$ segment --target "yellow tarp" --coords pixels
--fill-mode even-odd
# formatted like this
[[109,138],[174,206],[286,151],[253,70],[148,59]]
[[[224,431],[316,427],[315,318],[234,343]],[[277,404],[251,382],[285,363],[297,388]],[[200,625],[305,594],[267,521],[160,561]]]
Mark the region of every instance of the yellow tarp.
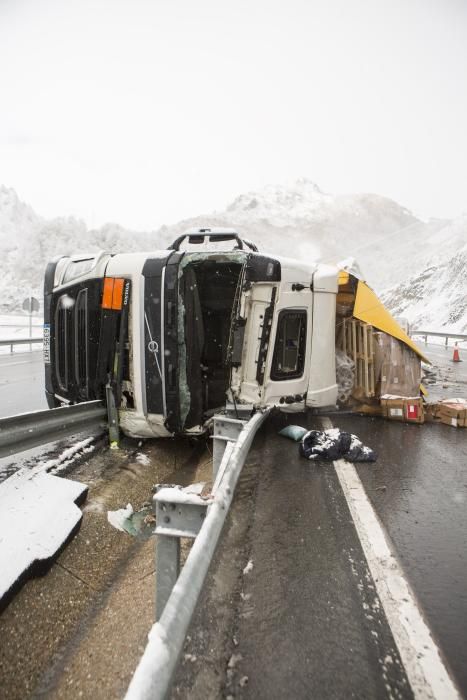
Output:
[[349,273],[345,271],[341,270],[338,275],[338,282],[339,286],[346,285],[349,281]]
[[387,310],[374,292],[363,282],[359,280],[357,290],[354,307],[353,316],[400,340],[413,350],[424,361],[430,364],[430,362]]

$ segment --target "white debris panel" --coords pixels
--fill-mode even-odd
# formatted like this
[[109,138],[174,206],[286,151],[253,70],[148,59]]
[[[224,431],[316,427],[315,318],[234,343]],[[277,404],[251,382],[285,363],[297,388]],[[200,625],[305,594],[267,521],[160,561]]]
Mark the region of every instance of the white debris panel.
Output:
[[29,471],[22,469],[0,484],[0,601],[36,563],[45,562],[55,555],[78,525],[82,517],[82,513],[76,502],[85,495],[88,487],[83,484],[49,474],[44,469]]

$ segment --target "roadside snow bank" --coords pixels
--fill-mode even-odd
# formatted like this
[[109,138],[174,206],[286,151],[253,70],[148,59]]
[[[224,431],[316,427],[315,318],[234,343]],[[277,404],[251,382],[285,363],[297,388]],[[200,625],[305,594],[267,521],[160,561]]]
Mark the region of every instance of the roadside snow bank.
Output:
[[63,546],[81,520],[82,513],[76,502],[85,495],[88,487],[84,484],[61,478],[47,473],[45,468],[31,472],[20,470],[0,485],[0,600],[27,574],[34,564],[47,561]]

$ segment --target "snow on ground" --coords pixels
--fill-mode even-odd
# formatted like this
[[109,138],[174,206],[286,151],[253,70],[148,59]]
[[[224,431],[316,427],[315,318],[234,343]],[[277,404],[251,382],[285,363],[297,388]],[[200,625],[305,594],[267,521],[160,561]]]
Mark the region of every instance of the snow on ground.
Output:
[[86,485],[49,474],[44,470],[32,473],[21,470],[0,485],[0,560],[3,564],[0,568],[0,601],[36,562],[44,562],[54,556],[80,522],[83,514],[75,502],[87,492]]
[[[43,332],[43,318],[37,315],[33,315],[32,322],[31,335],[30,337],[29,318],[28,314],[0,314],[0,340],[22,339],[31,337],[36,338],[42,338]],[[12,347],[14,352],[19,352],[30,347],[27,345],[17,345]],[[10,354],[10,345],[4,346],[0,345],[0,354]],[[42,347],[40,344],[33,344],[32,347],[37,350]]]
[[55,555],[78,525],[82,517],[82,510],[75,504],[87,491],[87,485],[67,479],[60,478],[57,474],[71,464],[78,455],[94,450],[93,438],[87,438],[75,443],[65,450],[56,459],[40,462],[33,470],[22,468],[0,484],[0,601],[18,581],[20,581],[35,564],[46,561]]
[[253,561],[254,560],[250,559],[247,564],[244,568],[243,570],[243,574],[246,575],[252,571],[254,566]]

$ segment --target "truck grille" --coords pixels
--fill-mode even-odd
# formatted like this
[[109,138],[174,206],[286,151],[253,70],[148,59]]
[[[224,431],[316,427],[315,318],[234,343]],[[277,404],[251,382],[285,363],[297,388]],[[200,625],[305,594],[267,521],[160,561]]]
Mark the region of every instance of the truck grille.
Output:
[[55,316],[55,371],[57,383],[60,391],[67,397],[71,391],[78,399],[88,399],[89,374],[88,359],[88,291],[85,287],[79,291],[75,300],[68,294],[64,294],[58,299]]
[[88,398],[88,383],[89,379],[88,362],[88,289],[82,289],[78,294],[74,310],[75,330],[74,346],[75,350],[75,378],[78,391],[81,398]]

